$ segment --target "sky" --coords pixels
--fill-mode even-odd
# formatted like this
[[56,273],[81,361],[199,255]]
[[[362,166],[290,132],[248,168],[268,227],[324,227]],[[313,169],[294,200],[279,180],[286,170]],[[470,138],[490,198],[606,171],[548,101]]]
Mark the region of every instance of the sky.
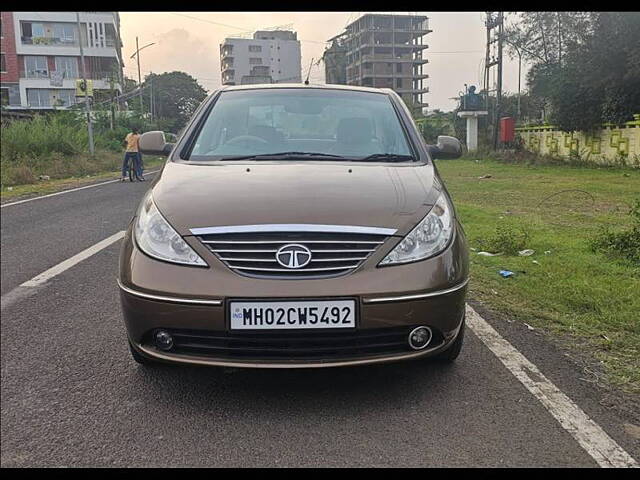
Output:
[[[121,34],[125,64],[125,76],[137,79],[137,67],[135,59],[128,58],[135,52],[137,35],[140,47],[154,43],[140,53],[142,76],[150,72],[160,73],[178,70],[192,75],[209,93],[221,85],[219,47],[226,37],[250,33],[256,30],[275,27],[297,31],[301,44],[303,79],[313,58],[310,76],[310,83],[325,83],[324,64],[315,65],[327,45],[326,40],[342,32],[345,26],[366,12],[121,12]],[[482,69],[486,36],[483,12],[383,12],[403,14],[412,13],[428,16],[430,32],[422,41],[430,46],[422,53],[430,61],[422,69],[430,77],[424,81],[430,92],[424,95],[424,101],[429,103],[429,109],[453,110],[458,103],[450,97],[456,97],[464,88],[464,84],[482,86]],[[505,54],[503,72],[503,91],[518,92],[518,61]],[[524,89],[526,68],[522,65],[522,88]]]

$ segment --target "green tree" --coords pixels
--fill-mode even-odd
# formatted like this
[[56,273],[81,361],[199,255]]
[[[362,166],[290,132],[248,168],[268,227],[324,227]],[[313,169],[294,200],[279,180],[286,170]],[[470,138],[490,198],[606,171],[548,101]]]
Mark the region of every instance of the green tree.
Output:
[[513,51],[517,48],[531,65],[527,78],[529,92],[534,102],[541,106],[544,116],[565,131],[580,130],[587,131],[597,129],[603,121],[620,123],[632,118],[632,114],[640,111],[640,12],[526,12],[519,14],[517,23],[507,26],[507,49]]
[[[202,101],[206,98],[207,94],[206,90],[198,84],[196,79],[184,72],[175,71],[161,74],[150,74],[145,77],[142,88],[149,87],[142,93],[146,112],[150,112],[150,89],[153,88],[154,106],[154,113],[170,131],[175,132],[184,127]],[[133,98],[129,103],[134,105],[138,102]]]

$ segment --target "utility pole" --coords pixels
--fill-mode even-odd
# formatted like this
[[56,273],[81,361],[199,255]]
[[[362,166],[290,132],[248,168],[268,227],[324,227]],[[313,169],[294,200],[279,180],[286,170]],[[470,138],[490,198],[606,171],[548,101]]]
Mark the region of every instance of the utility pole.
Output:
[[136,35],[136,51],[130,58],[136,57],[137,61],[138,77],[138,93],[140,104],[140,110],[143,115],[143,101],[142,94],[141,75],[140,58],[139,54],[141,50],[155,44],[155,42],[148,44],[141,48],[139,48],[138,38]]
[[152,76],[149,77],[150,91],[150,109],[151,119],[153,122],[154,118],[154,97],[153,84],[153,80]]
[[[486,100],[487,110],[489,107],[489,93],[494,90],[490,89],[490,70],[493,66],[497,66],[496,104],[494,109],[493,126],[493,148],[497,150],[498,140],[499,112],[500,112],[502,88],[502,50],[504,33],[503,30],[503,12],[499,12],[494,16],[494,12],[486,12],[486,18],[487,38],[485,64],[485,92],[487,96]],[[497,43],[497,57],[491,55],[491,48],[493,43]],[[497,34],[492,37],[492,33],[496,32],[497,29]]]
[[141,78],[141,70],[140,66],[139,49],[138,38],[136,35],[136,57],[137,61],[138,77],[139,99],[140,103],[140,107],[141,117],[144,113],[143,108],[143,104]]
[[89,150],[92,157],[95,153],[94,149],[93,132],[91,116],[90,101],[88,94],[87,96],[88,91],[86,75],[86,69],[82,42],[81,27],[80,21],[79,12],[76,12],[77,25],[78,29],[79,43],[82,71],[82,79],[85,86],[85,107],[87,118],[88,137],[89,143]]
[[498,56],[497,65],[498,69],[497,74],[498,75],[497,82],[495,123],[494,128],[494,151],[498,146],[498,135],[500,116],[502,88],[503,44],[504,31],[503,12],[499,12],[498,15]]

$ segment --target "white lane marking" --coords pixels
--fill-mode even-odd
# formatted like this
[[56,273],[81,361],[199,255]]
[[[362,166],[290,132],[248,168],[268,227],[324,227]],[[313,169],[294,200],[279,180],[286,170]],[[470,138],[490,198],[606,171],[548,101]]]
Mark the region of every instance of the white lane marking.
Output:
[[528,360],[483,319],[473,308],[467,305],[466,310],[467,325],[498,358],[517,379],[535,396],[560,424],[601,467],[639,467],[638,463],[577,405],[540,372],[538,368]]
[[125,231],[120,231],[103,240],[68,259],[60,263],[31,279],[21,284],[20,287],[37,287],[89,257],[119,240],[124,237]]
[[37,293],[39,289],[33,288],[27,288],[18,286],[0,297],[0,310],[4,310],[4,309]]
[[[7,203],[0,205],[0,208],[4,208],[10,206],[22,204],[28,202],[65,194],[77,191],[101,186],[113,183],[120,182],[120,179],[116,179],[80,187],[53,193],[41,196],[26,199],[10,203]],[[146,175],[156,173],[160,170],[156,170],[147,172],[146,171]]]

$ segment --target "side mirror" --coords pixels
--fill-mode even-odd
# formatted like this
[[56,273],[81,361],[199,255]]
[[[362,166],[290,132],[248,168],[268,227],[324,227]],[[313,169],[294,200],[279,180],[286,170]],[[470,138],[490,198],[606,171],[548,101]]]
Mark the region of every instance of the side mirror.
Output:
[[138,143],[140,152],[143,154],[147,154],[168,156],[171,152],[175,144],[166,142],[164,132],[160,131],[152,131],[142,134]]
[[457,138],[449,136],[438,136],[436,145],[428,145],[429,152],[432,158],[437,159],[452,159],[459,158],[462,154],[462,144]]

